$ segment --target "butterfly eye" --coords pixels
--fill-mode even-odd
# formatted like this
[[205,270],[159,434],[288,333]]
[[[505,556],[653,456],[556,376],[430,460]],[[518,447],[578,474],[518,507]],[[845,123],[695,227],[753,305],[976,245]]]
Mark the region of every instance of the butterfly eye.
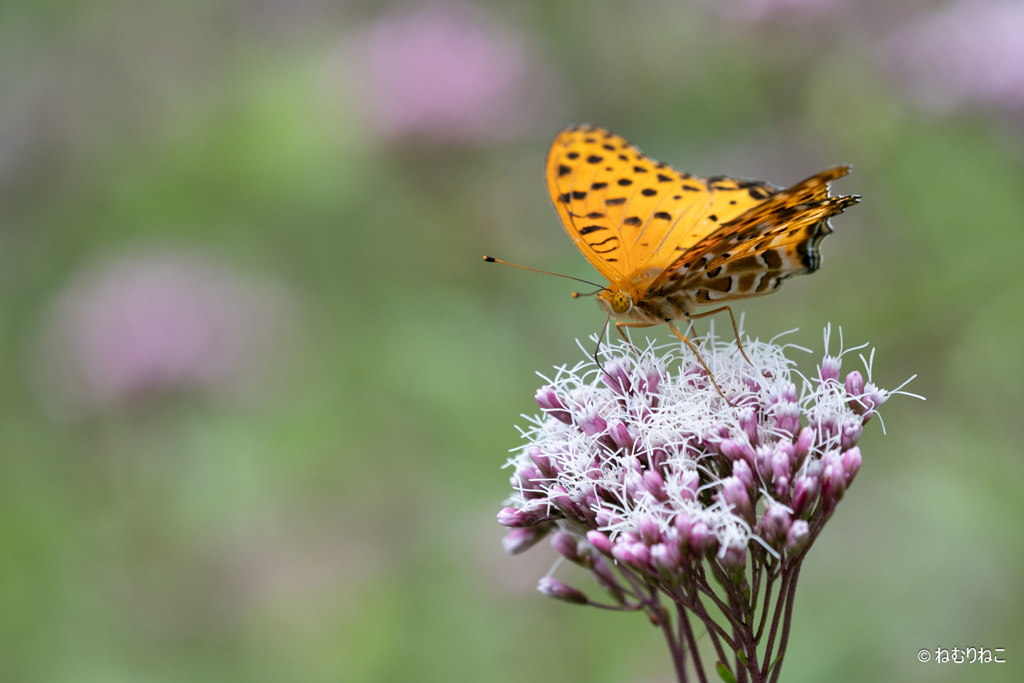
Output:
[[628,293],[620,290],[612,296],[611,303],[613,311],[618,314],[623,314],[628,312],[633,306],[632,299]]

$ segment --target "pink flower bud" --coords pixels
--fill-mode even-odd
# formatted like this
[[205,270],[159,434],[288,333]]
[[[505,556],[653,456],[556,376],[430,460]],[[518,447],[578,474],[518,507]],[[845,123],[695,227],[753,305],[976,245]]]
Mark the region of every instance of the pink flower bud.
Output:
[[620,422],[613,422],[609,429],[609,434],[612,440],[617,447],[627,452],[632,452],[634,446],[635,440],[625,425]]
[[642,543],[636,543],[631,546],[631,551],[634,565],[640,568],[647,569],[650,565],[650,552],[648,546]]
[[645,490],[643,483],[643,478],[640,472],[636,470],[630,470],[624,473],[624,486],[627,497],[632,500],[636,500],[638,496],[639,491]]
[[690,547],[695,554],[701,555],[710,550],[713,544],[713,537],[708,526],[703,522],[699,521],[692,524],[689,535],[689,541]]
[[664,481],[661,475],[655,470],[649,470],[644,472],[643,479],[644,488],[656,499],[661,502],[668,501],[668,496],[665,491],[664,486]]
[[738,478],[734,476],[722,479],[720,494],[723,501],[733,509],[734,513],[746,519],[750,519],[753,515],[753,511],[750,499],[745,484]]
[[531,527],[511,529],[502,540],[502,547],[505,552],[510,555],[515,555],[523,552],[532,547],[546,536],[552,527],[549,525],[539,525]]
[[651,561],[655,568],[668,575],[673,575],[677,574],[682,564],[682,557],[677,543],[658,543],[651,547],[650,553]]
[[733,477],[738,478],[749,491],[755,491],[754,475],[750,467],[745,460],[738,460],[733,462],[732,473]]
[[699,474],[695,471],[691,470],[682,473],[680,476],[680,497],[684,500],[696,500],[697,492],[699,488]]
[[822,495],[833,505],[841,500],[845,493],[846,483],[842,461],[837,452],[831,451],[823,456]]
[[648,365],[640,368],[639,377],[637,384],[639,391],[651,395],[657,395],[661,379],[661,375],[657,367]]
[[549,456],[544,454],[540,448],[536,446],[531,446],[526,451],[528,456],[537,468],[543,478],[552,478],[556,473],[555,469]]
[[858,419],[854,418],[845,421],[842,425],[841,430],[841,450],[847,450],[855,446],[861,435],[863,428],[863,422]]
[[[878,407],[888,399],[889,395],[885,390],[880,389],[874,384],[869,382],[865,387],[864,394],[859,403],[863,406],[863,412],[858,414],[864,414],[864,423],[867,423],[874,415]],[[854,412],[858,412],[855,407]]]
[[594,522],[596,526],[604,528],[615,526],[622,522],[622,517],[618,514],[605,508],[601,508],[596,512]]
[[539,523],[543,516],[539,513],[526,511],[511,507],[505,507],[497,515],[498,522],[503,526],[515,528],[529,527]]
[[770,444],[765,444],[757,447],[755,459],[756,457],[757,470],[762,479],[766,481],[770,481],[773,475],[772,462],[775,453],[775,449]]
[[755,446],[758,442],[758,425],[755,411],[749,407],[741,411],[738,419],[740,427],[747,436],[750,444]]
[[578,414],[576,420],[578,425],[584,433],[590,436],[599,436],[605,434],[608,426],[606,421],[598,412],[596,408],[592,407],[587,407]]
[[745,545],[729,545],[722,551],[720,559],[722,564],[725,568],[734,572],[740,570],[745,566],[747,550]]
[[641,569],[647,569],[649,565],[649,560],[650,556],[648,547],[642,543],[629,542],[627,539],[623,538],[616,543],[612,551],[612,556],[617,560],[631,566]]
[[642,541],[649,546],[661,542],[662,537],[660,528],[656,520],[653,516],[645,514],[640,520],[640,536]]
[[[845,381],[845,387],[846,393],[852,397],[858,397],[863,393],[864,387],[864,379],[859,371],[854,370],[847,375]],[[849,406],[856,411],[854,405],[855,401],[851,400]]]
[[550,487],[548,499],[567,517],[577,519],[581,517],[580,511],[568,494],[567,490],[559,485]]
[[845,477],[845,483],[847,487],[851,484],[861,465],[862,459],[859,447],[856,446],[843,453],[842,460],[843,469]]
[[776,421],[776,428],[780,431],[786,434],[790,438],[800,430],[800,407],[797,403],[781,402],[775,405],[772,411]]
[[810,427],[804,427],[800,432],[794,445],[793,457],[794,455],[793,467],[798,468],[803,465],[804,460],[810,451],[815,439],[815,430]]
[[613,391],[621,396],[627,395],[630,391],[632,387],[632,383],[630,379],[628,359],[616,360],[606,361],[603,368],[606,372],[603,377],[604,384]]
[[796,403],[799,397],[796,385],[792,382],[786,382],[781,386],[780,395],[781,399],[789,403]]
[[776,495],[780,498],[784,498],[789,490],[790,479],[792,474],[790,458],[786,452],[780,449],[774,455],[772,461],[773,478],[775,486]]
[[822,382],[837,382],[840,375],[841,363],[841,358],[830,356],[825,356],[820,367],[819,376]]
[[762,516],[761,524],[763,531],[763,538],[771,544],[776,545],[785,541],[788,532],[792,522],[791,516],[788,510],[783,506],[776,503],[772,503]]
[[688,545],[692,526],[692,522],[686,513],[680,512],[675,517],[673,524],[677,536],[681,551],[685,552],[689,549]]
[[521,492],[526,499],[535,499],[544,497],[546,494],[543,489],[544,485],[541,474],[537,467],[532,464],[528,464],[519,466],[510,479],[511,486],[515,489]]
[[536,393],[535,398],[538,405],[548,415],[555,418],[564,423],[571,424],[572,420],[567,407],[555,391],[551,386],[543,386]]
[[794,485],[791,506],[794,511],[794,516],[799,517],[803,517],[812,509],[818,495],[820,486],[818,478],[813,476],[802,476],[797,478]]
[[818,421],[812,420],[811,426],[815,428],[818,434],[818,438],[819,443],[826,443],[832,439],[838,437],[839,433],[838,421],[836,415],[827,415]]
[[565,532],[558,532],[552,535],[550,542],[553,548],[560,554],[567,559],[576,563],[580,563],[582,558],[579,553],[577,538]]
[[718,450],[729,459],[733,461],[744,459],[751,465],[755,464],[755,453],[749,444],[741,442],[737,442],[731,439],[723,439],[718,446]]
[[580,591],[570,587],[558,580],[552,577],[544,577],[538,581],[537,590],[547,596],[571,603],[584,605],[589,602],[586,596]]
[[797,520],[792,523],[787,533],[786,540],[786,546],[789,551],[794,552],[799,552],[806,544],[809,537],[809,527],[807,522],[803,520]]
[[611,555],[613,546],[612,542],[604,532],[593,530],[587,532],[587,539],[593,547],[603,554]]

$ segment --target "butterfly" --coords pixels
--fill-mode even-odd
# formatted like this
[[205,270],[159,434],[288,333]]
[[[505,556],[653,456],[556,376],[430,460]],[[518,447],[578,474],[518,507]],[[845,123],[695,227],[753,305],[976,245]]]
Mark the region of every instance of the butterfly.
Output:
[[829,196],[829,183],[849,173],[849,164],[831,168],[785,189],[767,183],[720,176],[701,178],[676,170],[643,154],[635,145],[602,128],[586,125],[566,128],[555,139],[546,158],[546,180],[550,198],[568,236],[610,284],[595,295],[602,308],[625,338],[622,328],[668,324],[674,334],[688,344],[711,375],[696,349],[675,324],[728,311],[739,342],[734,315],[728,305],[697,315],[696,308],[774,293],[789,277],[815,272],[820,265],[819,243],[832,231],[829,219],[861,199],[855,195]]

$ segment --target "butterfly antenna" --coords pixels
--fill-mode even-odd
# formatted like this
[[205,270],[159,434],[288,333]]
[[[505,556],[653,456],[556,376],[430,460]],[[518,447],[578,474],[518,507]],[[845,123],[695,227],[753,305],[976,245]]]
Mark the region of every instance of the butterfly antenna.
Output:
[[599,292],[607,290],[607,288],[603,288],[587,293],[572,292],[572,297],[575,298],[593,296],[599,293]]
[[[595,283],[574,277],[550,272],[521,266],[488,256],[484,256],[483,261],[490,263],[500,263],[521,269],[539,273],[557,276],[582,282],[599,288],[599,291],[607,290],[608,288]],[[578,297],[577,293],[574,293],[574,298]]]

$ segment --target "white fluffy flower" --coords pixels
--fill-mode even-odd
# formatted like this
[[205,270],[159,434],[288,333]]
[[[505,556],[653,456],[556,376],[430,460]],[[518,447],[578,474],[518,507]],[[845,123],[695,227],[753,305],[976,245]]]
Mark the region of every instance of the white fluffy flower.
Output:
[[742,568],[748,547],[755,543],[776,557],[785,552],[804,547],[807,534],[789,534],[794,520],[826,519],[858,471],[862,459],[856,444],[864,425],[889,396],[855,371],[839,381],[842,356],[824,356],[816,378],[800,377],[780,344],[749,340],[743,345],[754,366],[743,358],[735,344],[706,337],[700,351],[731,405],[717,392],[693,354],[676,343],[665,346],[648,345],[642,352],[623,342],[603,348],[600,367],[591,360],[559,369],[536,394],[542,412],[522,432],[526,443],[511,460],[513,493],[500,521],[510,527],[542,529],[556,526],[639,571],[668,580],[681,579],[689,562],[714,555],[723,565]]

